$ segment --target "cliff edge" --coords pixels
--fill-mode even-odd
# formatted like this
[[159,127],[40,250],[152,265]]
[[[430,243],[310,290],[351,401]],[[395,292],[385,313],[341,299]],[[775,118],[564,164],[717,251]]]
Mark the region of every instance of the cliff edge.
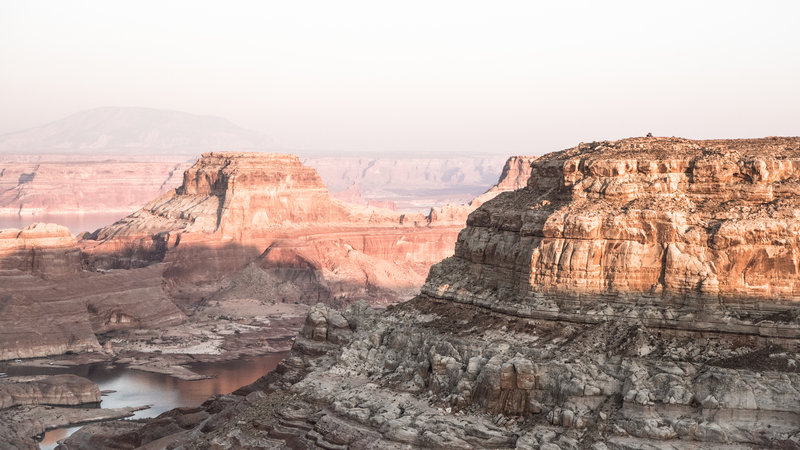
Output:
[[135,443],[210,448],[590,448],[594,449],[707,448],[800,448],[800,305],[797,286],[800,138],[712,141],[694,141],[672,138],[639,138],[588,144],[535,159],[527,188],[499,195],[475,210],[458,239],[455,255],[432,267],[420,296],[379,313],[359,304],[340,312],[319,304],[311,310],[290,354],[274,372],[230,395],[212,398],[201,408],[211,416],[200,424],[180,426],[186,413],[176,411],[144,426]]

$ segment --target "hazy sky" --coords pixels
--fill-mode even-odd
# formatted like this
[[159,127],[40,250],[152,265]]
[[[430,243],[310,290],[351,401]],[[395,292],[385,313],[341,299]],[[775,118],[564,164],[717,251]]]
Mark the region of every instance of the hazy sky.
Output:
[[270,135],[285,149],[381,151],[451,151],[535,154],[572,146],[579,142],[653,134],[700,138],[800,135],[800,1],[535,2],[531,1],[280,1],[270,2],[134,1],[0,1],[0,134],[39,125],[81,110],[102,106],[144,106],[223,116],[242,126]]

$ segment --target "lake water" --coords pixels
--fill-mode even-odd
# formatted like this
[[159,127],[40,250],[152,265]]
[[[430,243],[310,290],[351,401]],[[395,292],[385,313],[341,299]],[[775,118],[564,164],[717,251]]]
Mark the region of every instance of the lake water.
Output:
[[33,223],[41,222],[44,223],[54,223],[68,227],[74,236],[84,231],[94,231],[99,228],[112,224],[118,220],[128,215],[128,213],[118,212],[116,213],[63,214],[12,215],[0,215],[0,229],[13,228],[21,229]]
[[[197,363],[190,366],[195,372],[216,377],[210,379],[191,381],[180,380],[166,375],[132,370],[122,366],[112,366],[102,363],[66,368],[52,368],[0,367],[0,371],[7,372],[9,376],[71,373],[88,378],[100,386],[100,390],[113,390],[117,392],[102,396],[101,407],[105,408],[150,405],[149,409],[136,412],[133,418],[146,418],[153,417],[177,407],[199,405],[212,395],[228,393],[253,382],[276,367],[279,362],[285,357],[286,353],[277,353],[264,356],[214,363]],[[49,430],[40,445],[41,449],[54,449],[58,441],[70,435],[81,427],[72,427]]]

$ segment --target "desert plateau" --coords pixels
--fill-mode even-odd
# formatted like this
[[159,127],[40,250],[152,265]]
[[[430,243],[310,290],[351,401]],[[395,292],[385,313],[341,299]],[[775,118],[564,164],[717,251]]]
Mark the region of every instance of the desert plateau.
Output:
[[[793,138],[703,141],[651,137],[589,143],[539,157],[510,157],[497,184],[470,204],[434,208],[426,215],[345,203],[331,197],[318,174],[292,155],[208,152],[184,173],[182,185],[111,225],[75,238],[64,227],[40,224],[4,232],[3,271],[3,360],[61,356],[66,364],[104,361],[189,380],[202,378],[188,364],[289,351],[276,370],[228,395],[213,397],[201,406],[165,412],[156,419],[91,425],[65,439],[62,448],[113,448],[117,443],[193,448],[352,447],[538,447],[644,448],[661,445],[796,446],[800,405],[800,321],[797,303],[797,198],[800,140]],[[44,390],[44,380],[11,378],[5,411],[27,405],[96,402],[97,386],[77,376],[72,391]],[[13,426],[4,433],[9,444],[24,447],[42,428]]]
[[650,2],[569,0],[564,2],[452,0],[389,2],[358,0],[283,2],[40,0],[3,3],[0,27],[0,450],[474,450],[800,450],[800,66],[799,2],[733,0]]

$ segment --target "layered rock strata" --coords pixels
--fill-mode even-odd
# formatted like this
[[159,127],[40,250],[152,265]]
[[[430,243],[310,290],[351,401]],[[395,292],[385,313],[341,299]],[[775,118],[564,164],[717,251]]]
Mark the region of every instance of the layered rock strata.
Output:
[[118,212],[120,216],[134,211],[146,202],[178,186],[181,181],[180,175],[189,165],[183,157],[160,158],[156,156],[138,158],[134,160],[109,160],[107,156],[100,161],[96,156],[87,155],[64,160],[51,156],[28,162],[21,156],[16,158],[8,157],[0,161],[0,216],[17,215],[25,216],[40,214],[90,214]]
[[62,375],[0,378],[0,447],[6,449],[34,449],[39,448],[33,438],[50,428],[104,419],[113,419],[129,416],[137,408],[126,408],[119,410],[100,409],[95,407],[101,402],[101,392],[96,384],[85,378],[69,374]]
[[[181,186],[113,225],[74,239],[67,229],[53,225],[35,225],[22,230],[7,230],[0,233],[0,304],[8,314],[0,315],[0,359],[43,356],[68,352],[100,351],[100,341],[106,344],[118,335],[96,336],[123,330],[151,330],[179,324],[202,309],[207,312],[193,319],[196,326],[185,327],[187,348],[203,348],[213,354],[234,341],[250,342],[248,336],[221,337],[214,345],[197,343],[212,330],[225,331],[227,327],[214,327],[205,316],[235,317],[235,331],[247,330],[251,324],[274,324],[267,316],[288,311],[279,305],[324,303],[341,306],[361,297],[382,304],[413,296],[423,283],[429,266],[452,253],[456,236],[472,206],[455,207],[450,215],[440,210],[414,216],[380,208],[347,205],[331,198],[317,171],[302,165],[296,156],[249,153],[208,153],[186,172]],[[134,349],[164,335],[154,330],[153,335],[126,339]],[[486,195],[492,196],[515,185],[503,180]],[[116,339],[110,352],[123,350]],[[292,311],[300,321],[305,311]],[[249,347],[238,351],[253,352]]]
[[22,273],[0,275],[0,360],[62,354],[68,352],[98,352],[102,350],[97,335],[114,330],[149,329],[175,325],[184,321],[187,317],[167,296],[162,286],[163,280],[161,276],[164,266],[155,266],[127,271],[95,272],[80,272],[72,276],[45,280],[35,275]]
[[67,352],[92,352],[102,350],[95,335],[113,330],[173,325],[184,320],[185,316],[166,295],[162,287],[162,267],[152,267],[122,272],[101,273],[84,271],[81,253],[78,242],[65,227],[52,224],[34,224],[21,230],[11,229],[0,231],[0,341],[0,360],[60,354]]
[[[350,296],[372,296],[378,301],[395,300],[420,286],[430,265],[451,253],[460,224],[450,220],[431,220],[430,216],[412,219],[393,211],[345,204],[330,197],[324,184],[315,170],[302,165],[296,156],[244,153],[207,153],[185,173],[183,185],[174,192],[152,202],[139,211],[109,227],[99,230],[82,243],[94,267],[137,267],[153,261],[166,261],[171,267],[164,275],[174,284],[206,282],[215,277],[236,272],[251,263],[256,263],[279,281],[299,281],[285,290],[303,294],[286,297],[287,301],[311,302]],[[312,287],[311,291],[304,289],[304,283]]]
[[583,145],[537,159],[528,188],[500,195],[475,211],[459,237],[456,254],[431,269],[421,296],[377,314],[360,304],[339,312],[319,304],[311,311],[290,355],[274,372],[233,394],[210,399],[201,409],[210,416],[195,424],[179,425],[188,412],[174,411],[145,426],[147,440],[199,448],[597,448],[799,448],[800,440],[800,309],[794,292],[796,235],[795,159],[800,160],[800,138],[722,141],[643,138]]
[[734,141],[700,141],[648,138],[585,145],[539,158],[533,165],[528,188],[500,196],[471,215],[459,238],[454,256],[434,268],[422,293],[435,297],[533,317],[595,323],[615,314],[640,319],[647,325],[699,330],[714,330],[777,337],[798,338],[797,329],[768,319],[796,307],[800,290],[798,264],[800,185],[800,152],[797,139],[784,138]]
[[101,393],[97,385],[85,378],[69,374],[59,375],[18,379],[11,378],[0,381],[0,409],[21,405],[77,405],[89,403],[99,403],[101,399]]
[[57,278],[76,274],[80,269],[80,251],[77,245],[77,241],[70,233],[68,228],[54,224],[44,224],[38,223],[21,229],[8,229],[0,230],[0,271],[7,273],[17,272],[34,274],[46,278]]

